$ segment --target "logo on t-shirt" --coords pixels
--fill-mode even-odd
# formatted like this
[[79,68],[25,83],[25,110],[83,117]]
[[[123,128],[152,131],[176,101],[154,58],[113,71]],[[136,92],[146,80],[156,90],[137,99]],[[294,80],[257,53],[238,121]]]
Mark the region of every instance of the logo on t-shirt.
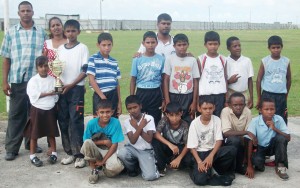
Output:
[[185,93],[191,89],[192,89],[193,83],[192,78],[190,74],[190,67],[175,67],[175,71],[176,71],[174,75],[174,79],[172,81],[173,88],[179,92],[180,93]]
[[206,74],[207,72],[206,77],[207,79],[209,84],[211,84],[220,83],[223,76],[223,68],[219,68],[218,66],[212,65],[214,66],[210,66],[210,68],[205,68]]

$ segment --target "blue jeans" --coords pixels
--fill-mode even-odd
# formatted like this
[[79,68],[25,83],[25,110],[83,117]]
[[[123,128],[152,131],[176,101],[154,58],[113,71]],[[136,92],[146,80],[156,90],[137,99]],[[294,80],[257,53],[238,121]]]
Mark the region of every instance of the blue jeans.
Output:
[[128,171],[133,171],[139,166],[141,170],[142,174],[142,178],[149,181],[154,180],[159,178],[160,176],[155,164],[154,150],[153,149],[141,150],[137,149],[132,146],[128,144],[129,145],[126,145],[118,151],[118,156]]

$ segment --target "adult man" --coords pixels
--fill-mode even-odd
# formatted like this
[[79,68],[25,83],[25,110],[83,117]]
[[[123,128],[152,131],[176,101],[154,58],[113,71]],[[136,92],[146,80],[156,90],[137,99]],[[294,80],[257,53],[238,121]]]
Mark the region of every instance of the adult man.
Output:
[[[158,30],[157,34],[158,44],[155,50],[156,53],[166,57],[167,56],[173,54],[171,53],[175,53],[175,50],[173,46],[173,39],[171,35],[169,34],[171,29],[172,20],[171,16],[165,13],[161,13],[157,18],[157,26]],[[143,53],[145,52],[145,48],[142,43],[138,51],[138,53]]]
[[[33,8],[31,3],[27,1],[22,1],[18,7],[18,14],[20,18],[20,23],[10,28],[4,38],[0,52],[0,54],[3,58],[3,76],[2,85],[4,94],[10,97],[10,101],[8,117],[9,117],[5,143],[6,153],[5,160],[14,160],[19,151],[22,142],[24,129],[28,115],[29,101],[26,91],[27,83],[32,76],[36,74],[35,59],[42,54],[43,43],[47,36],[44,30],[36,26],[32,18],[34,14]],[[37,152],[41,152],[41,148],[37,148]],[[27,144],[26,149],[30,149]]]
[[246,166],[243,165],[246,153],[244,150],[245,147],[243,137],[245,135],[249,135],[251,138],[256,139],[254,135],[247,131],[248,124],[251,122],[252,118],[251,111],[246,105],[245,100],[245,96],[241,93],[236,92],[229,96],[229,107],[224,108],[221,113],[222,131],[225,138],[225,145],[229,145],[233,146],[237,148],[236,165],[236,172],[245,175],[246,171]]

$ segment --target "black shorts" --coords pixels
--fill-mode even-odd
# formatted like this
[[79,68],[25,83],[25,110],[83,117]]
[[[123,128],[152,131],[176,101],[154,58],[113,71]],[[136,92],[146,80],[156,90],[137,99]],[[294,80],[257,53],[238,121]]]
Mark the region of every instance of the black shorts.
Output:
[[[113,117],[118,118],[117,115],[117,108],[119,100],[118,93],[117,94],[117,89],[115,89],[107,92],[103,92],[103,93],[106,97],[106,98],[112,102],[112,107],[114,112],[112,116]],[[93,115],[96,116],[97,116],[97,106],[101,99],[99,95],[95,92],[94,91],[93,98]]]

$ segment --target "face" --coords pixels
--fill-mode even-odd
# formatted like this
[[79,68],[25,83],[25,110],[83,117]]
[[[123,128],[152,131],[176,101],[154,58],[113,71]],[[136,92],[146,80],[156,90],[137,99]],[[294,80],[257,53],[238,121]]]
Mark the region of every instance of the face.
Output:
[[64,32],[66,37],[68,38],[69,42],[70,43],[75,42],[77,41],[77,37],[80,33],[80,31],[76,28],[72,26],[68,26],[70,27],[66,27]]
[[187,48],[188,50],[189,44],[187,42],[183,41],[178,41],[175,45],[174,43],[174,47],[177,55],[181,57],[182,57],[186,56]]
[[37,67],[37,72],[38,72],[40,76],[44,78],[45,76],[46,78],[49,70],[48,63],[46,63],[42,65]]
[[218,49],[220,44],[219,43],[218,41],[206,41],[208,42],[204,45],[207,49],[209,54],[217,54]]
[[232,97],[230,102],[229,106],[232,110],[233,112],[236,116],[240,116],[242,113],[245,106],[245,102],[243,98],[241,97]]
[[176,113],[166,113],[167,118],[168,118],[171,125],[178,125],[179,121],[180,122],[182,114],[183,114],[182,112],[178,112]]
[[198,104],[198,111],[202,114],[200,115],[207,119],[211,119],[210,118],[213,113],[215,109],[215,105],[214,105],[210,103],[203,103],[200,107]]
[[108,123],[113,113],[113,110],[110,108],[100,108],[97,110],[97,114],[100,119],[100,123]]
[[272,58],[280,58],[281,50],[282,50],[282,46],[280,45],[271,45],[269,48],[269,49],[271,53]]
[[141,111],[142,105],[140,105],[136,103],[129,103],[129,105],[128,103],[126,107],[127,109],[127,110],[132,117],[133,115],[133,118],[138,119],[141,114]]
[[158,32],[161,34],[165,35],[169,35],[169,33],[171,29],[171,24],[172,22],[168,20],[161,20],[157,25],[158,28]]
[[32,22],[32,18],[34,14],[32,7],[29,5],[20,5],[18,12],[18,14],[20,18],[21,22],[23,22],[27,23]]
[[262,106],[259,110],[259,111],[262,115],[265,121],[266,120],[272,120],[273,115],[274,116],[276,108],[275,110],[275,104],[272,102],[263,102]]
[[50,31],[53,36],[58,35],[62,35],[63,31],[63,27],[61,23],[58,19],[54,19],[49,23],[50,27]]
[[239,40],[234,40],[233,42],[232,40],[230,47],[228,48],[229,52],[230,50],[231,56],[236,57],[240,57],[241,55],[241,45]]
[[108,58],[109,55],[113,45],[111,41],[109,40],[104,40],[99,44],[98,42],[97,45],[98,47],[100,52],[103,57]]
[[157,42],[155,38],[153,38],[147,37],[143,42],[144,47],[145,47],[147,52],[154,53],[155,51],[155,49],[158,43]]

